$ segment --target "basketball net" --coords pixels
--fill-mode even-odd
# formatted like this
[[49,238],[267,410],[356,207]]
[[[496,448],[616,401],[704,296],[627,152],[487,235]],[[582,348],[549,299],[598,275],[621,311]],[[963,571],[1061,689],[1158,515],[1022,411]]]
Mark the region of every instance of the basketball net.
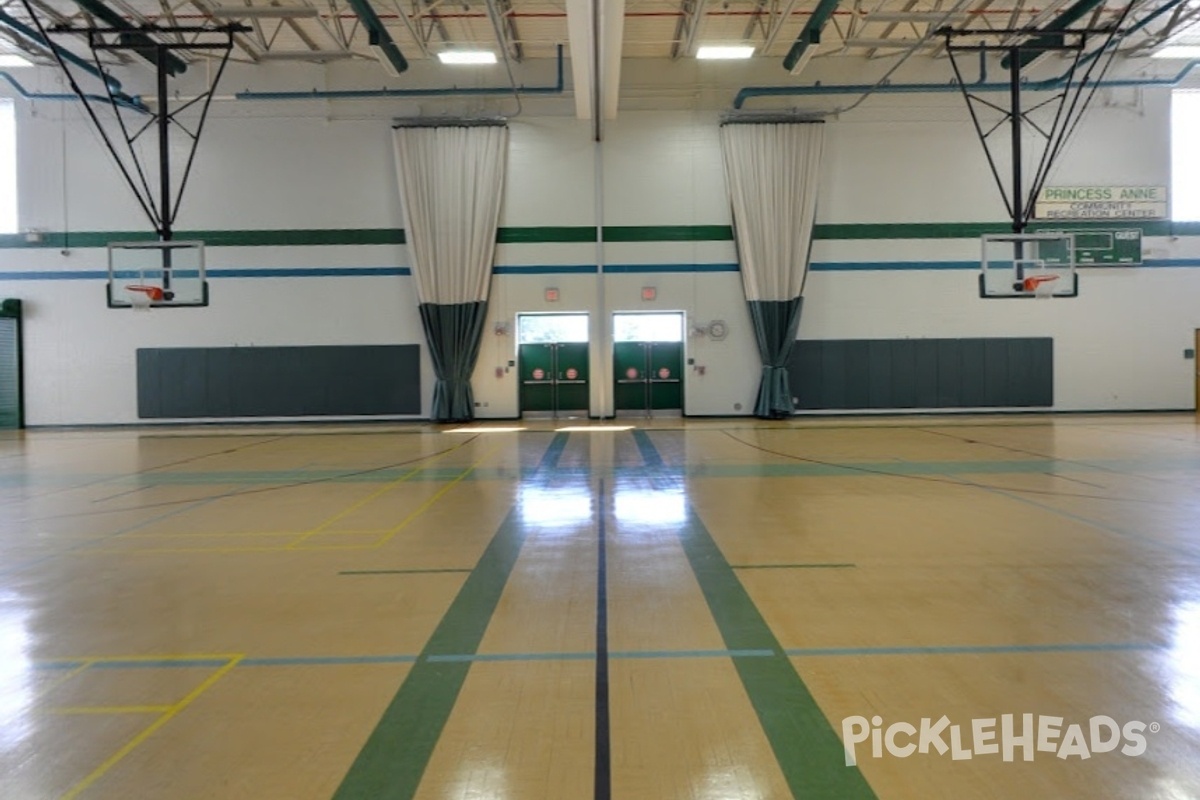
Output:
[[126,287],[126,292],[129,298],[131,308],[137,311],[149,311],[152,307],[154,301],[163,299],[163,291],[159,287],[143,285],[130,285]]
[[1059,275],[1035,275],[1024,278],[1023,283],[1023,287],[1025,291],[1032,292],[1035,298],[1046,299],[1053,297],[1054,293],[1055,283],[1058,279]]

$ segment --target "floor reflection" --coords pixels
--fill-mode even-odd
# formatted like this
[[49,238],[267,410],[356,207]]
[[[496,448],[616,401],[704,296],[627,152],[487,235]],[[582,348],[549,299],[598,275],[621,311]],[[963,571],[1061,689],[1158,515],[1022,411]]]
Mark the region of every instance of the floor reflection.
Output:
[[33,699],[33,666],[28,655],[30,640],[27,625],[29,613],[22,599],[10,591],[0,592],[0,749],[12,749],[29,735],[29,709]]
[[677,486],[659,489],[618,484],[614,488],[614,515],[617,521],[630,525],[678,525],[686,520],[686,496],[682,488]]
[[551,486],[539,483],[521,485],[518,491],[518,502],[522,521],[527,525],[545,528],[572,527],[590,522],[593,514],[591,488],[586,484],[576,484],[560,486]]
[[1174,610],[1174,627],[1169,666],[1169,691],[1175,719],[1181,724],[1200,731],[1200,601],[1194,600],[1183,603]]

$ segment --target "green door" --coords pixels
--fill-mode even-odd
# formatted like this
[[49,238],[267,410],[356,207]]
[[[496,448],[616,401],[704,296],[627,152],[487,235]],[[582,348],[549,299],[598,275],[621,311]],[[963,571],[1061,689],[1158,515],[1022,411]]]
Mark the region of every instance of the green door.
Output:
[[617,411],[638,411],[647,412],[649,408],[649,397],[647,342],[615,342],[614,347],[614,391],[615,407]]
[[616,342],[614,346],[614,388],[615,408],[620,411],[682,410],[682,381],[683,347],[681,342]]
[[20,302],[15,300],[5,300],[0,306],[0,429],[20,428],[23,424],[21,386]]
[[683,355],[681,342],[653,342],[647,344],[649,370],[650,408],[656,410],[682,410],[682,379]]
[[554,410],[554,349],[556,345],[548,343],[520,344],[518,369],[520,385],[520,407],[522,411],[540,411],[550,412]]
[[589,408],[589,396],[588,343],[583,342],[575,343],[559,343],[556,347],[556,355],[557,359],[555,376],[557,393],[557,406],[555,410],[559,412],[587,412]]
[[568,412],[587,412],[589,408],[589,392],[588,343],[533,343],[520,345],[518,370],[520,383],[520,407],[522,412],[549,412],[556,415]]

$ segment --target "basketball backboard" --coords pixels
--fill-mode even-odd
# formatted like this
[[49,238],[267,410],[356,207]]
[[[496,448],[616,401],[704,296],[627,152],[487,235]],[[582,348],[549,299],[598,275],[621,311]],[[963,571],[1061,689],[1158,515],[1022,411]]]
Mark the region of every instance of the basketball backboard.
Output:
[[1070,233],[1039,233],[1035,234],[987,234],[982,237],[980,296],[986,298],[1053,297],[1075,297],[1079,293],[1074,254],[1074,235]]
[[176,241],[112,242],[108,243],[108,273],[107,300],[109,308],[159,308],[208,306],[208,295],[205,267],[204,242],[192,240]]

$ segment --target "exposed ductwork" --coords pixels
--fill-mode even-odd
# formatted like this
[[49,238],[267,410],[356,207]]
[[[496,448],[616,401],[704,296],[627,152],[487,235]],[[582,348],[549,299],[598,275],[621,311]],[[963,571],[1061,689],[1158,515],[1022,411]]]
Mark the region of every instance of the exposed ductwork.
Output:
[[367,31],[369,44],[384,68],[393,76],[397,76],[407,70],[408,63],[372,6],[369,0],[347,0]]
[[35,29],[13,17],[5,11],[0,10],[0,26],[6,27],[17,35],[39,47],[56,54],[64,60],[73,64],[88,73],[102,80],[116,93],[122,89],[120,81],[99,71],[93,64],[56,44],[44,37]]
[[793,75],[798,74],[805,66],[819,44],[821,31],[832,16],[838,5],[839,0],[820,0],[817,6],[814,10],[784,59],[783,66]]
[[[73,0],[80,8],[115,29],[121,31],[122,42],[129,45],[145,45],[144,50],[140,47],[133,47],[133,51],[141,58],[152,65],[156,65],[156,43],[148,36],[140,31],[123,16],[98,0]],[[187,63],[176,56],[166,53],[164,57],[164,68],[169,75],[177,75],[187,70]]]

